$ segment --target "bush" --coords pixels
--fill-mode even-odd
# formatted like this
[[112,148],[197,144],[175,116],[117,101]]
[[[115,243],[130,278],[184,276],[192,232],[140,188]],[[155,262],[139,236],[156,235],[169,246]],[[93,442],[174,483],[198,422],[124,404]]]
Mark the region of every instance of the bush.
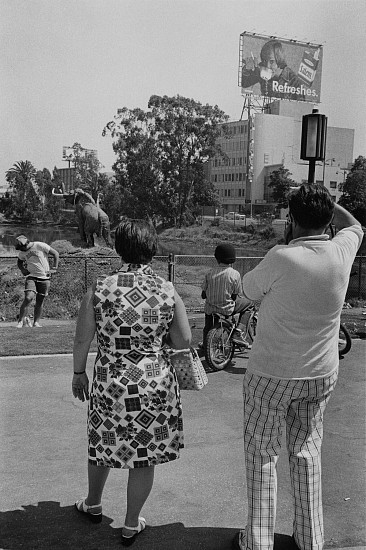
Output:
[[272,226],[273,225],[266,225],[266,226],[258,231],[258,235],[263,239],[268,240],[275,238],[276,236],[275,232]]

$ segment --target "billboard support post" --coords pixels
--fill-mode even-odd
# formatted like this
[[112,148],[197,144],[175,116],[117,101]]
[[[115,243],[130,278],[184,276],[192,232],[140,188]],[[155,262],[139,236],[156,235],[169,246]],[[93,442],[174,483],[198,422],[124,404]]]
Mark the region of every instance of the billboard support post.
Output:
[[302,116],[301,150],[300,157],[303,160],[308,160],[309,162],[308,183],[315,183],[315,171],[316,161],[324,161],[325,157],[327,128],[327,118],[325,115],[319,114],[318,109],[313,109],[312,114]]

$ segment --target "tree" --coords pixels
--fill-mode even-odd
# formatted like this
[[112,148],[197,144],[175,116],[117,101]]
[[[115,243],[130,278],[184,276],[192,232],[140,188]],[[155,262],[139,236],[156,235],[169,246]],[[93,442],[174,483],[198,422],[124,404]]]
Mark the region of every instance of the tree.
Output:
[[72,159],[75,169],[75,179],[78,187],[91,194],[94,200],[96,201],[98,197],[98,193],[102,191],[101,182],[99,171],[103,166],[98,159],[93,151],[84,148],[77,142],[72,145],[73,153]]
[[209,201],[217,201],[212,184],[206,179],[203,164],[218,151],[216,140],[221,130],[219,125],[228,119],[227,115],[216,106],[212,107],[181,96],[170,97],[151,96],[148,105],[148,110],[123,108],[119,110],[113,121],[109,122],[103,131],[103,135],[110,134],[114,140],[113,147],[118,159],[113,167],[116,174],[116,183],[119,187],[126,213],[141,217],[160,218],[166,222],[181,226],[186,221],[192,217],[196,209]]
[[54,188],[59,189],[62,193],[62,179],[58,170],[55,165],[52,175],[45,167],[40,174],[40,180],[39,187],[41,185],[44,196],[44,217],[58,223],[61,221],[63,204],[59,199],[51,193]]
[[36,177],[36,170],[30,161],[19,161],[12,166],[6,173],[6,178],[12,191],[11,210],[7,215],[14,215],[26,222],[30,222],[34,220],[41,203],[36,188],[35,175]]
[[345,182],[341,185],[342,195],[339,200],[339,204],[351,212],[362,225],[366,225],[366,157],[360,156],[356,158],[351,170],[347,177]]
[[111,225],[112,229],[120,220],[121,215],[124,211],[123,202],[121,188],[117,183],[115,179],[108,181],[104,187],[102,198],[101,206],[104,211],[107,212],[110,220]]
[[282,166],[278,169],[273,171],[270,175],[270,183],[267,185],[273,190],[272,193],[273,200],[277,203],[278,208],[288,208],[288,195],[290,188],[298,185],[295,181],[290,178],[291,174],[288,169],[286,169]]
[[30,181],[34,178],[36,173],[36,169],[30,161],[26,160],[27,161],[19,161],[14,164],[6,173],[6,179],[10,184],[15,180],[18,175],[25,181]]
[[45,214],[46,196],[51,193],[52,187],[51,175],[48,169],[45,168],[36,172],[35,176],[36,190],[41,204],[42,210],[42,216]]

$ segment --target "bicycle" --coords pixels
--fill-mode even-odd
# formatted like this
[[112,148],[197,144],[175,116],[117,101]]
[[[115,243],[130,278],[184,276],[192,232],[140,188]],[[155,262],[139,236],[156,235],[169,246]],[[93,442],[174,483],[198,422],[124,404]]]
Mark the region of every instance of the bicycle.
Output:
[[[233,334],[237,326],[237,322],[236,315],[226,316],[219,314],[214,314],[214,326],[208,331],[206,339],[204,343],[204,352],[206,361],[212,370],[218,371],[222,370],[231,362],[236,346],[240,349],[248,349],[233,341]],[[258,307],[254,303],[249,305],[242,315],[240,323],[245,325],[245,338],[249,344],[253,342],[256,332]]]

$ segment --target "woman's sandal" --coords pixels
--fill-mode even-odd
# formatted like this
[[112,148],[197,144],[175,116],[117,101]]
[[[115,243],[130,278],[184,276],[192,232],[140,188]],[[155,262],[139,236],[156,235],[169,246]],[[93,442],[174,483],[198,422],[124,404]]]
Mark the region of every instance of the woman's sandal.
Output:
[[137,527],[130,527],[126,525],[123,526],[123,528],[133,531],[137,531],[132,535],[133,536],[127,537],[122,534],[122,546],[129,546],[133,544],[138,534],[142,532],[145,529],[146,525],[146,521],[143,517],[139,517],[139,522]]
[[89,506],[85,504],[85,498],[83,498],[78,500],[75,504],[76,509],[80,512],[86,514],[90,520],[94,523],[100,523],[102,520],[102,506],[101,504]]

